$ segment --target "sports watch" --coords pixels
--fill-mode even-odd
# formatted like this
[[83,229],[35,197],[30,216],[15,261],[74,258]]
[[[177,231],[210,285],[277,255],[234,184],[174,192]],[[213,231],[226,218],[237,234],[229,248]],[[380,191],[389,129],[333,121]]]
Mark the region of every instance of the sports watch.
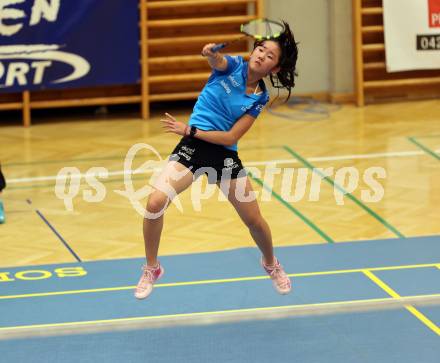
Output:
[[189,136],[192,138],[196,135],[197,131],[197,128],[195,126],[191,126],[190,132]]

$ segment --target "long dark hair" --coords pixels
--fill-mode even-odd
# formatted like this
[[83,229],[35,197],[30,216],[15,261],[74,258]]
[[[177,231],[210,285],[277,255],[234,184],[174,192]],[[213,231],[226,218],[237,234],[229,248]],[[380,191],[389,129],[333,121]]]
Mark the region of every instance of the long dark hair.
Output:
[[[270,74],[270,79],[273,87],[279,89],[285,89],[289,92],[286,101],[290,98],[291,92],[295,85],[295,77],[298,76],[296,69],[296,64],[298,56],[298,47],[293,34],[288,23],[283,22],[285,29],[281,36],[272,40],[278,43],[281,50],[280,59],[278,65],[280,69],[276,75]],[[256,41],[254,44],[254,49],[263,43],[265,41]]]

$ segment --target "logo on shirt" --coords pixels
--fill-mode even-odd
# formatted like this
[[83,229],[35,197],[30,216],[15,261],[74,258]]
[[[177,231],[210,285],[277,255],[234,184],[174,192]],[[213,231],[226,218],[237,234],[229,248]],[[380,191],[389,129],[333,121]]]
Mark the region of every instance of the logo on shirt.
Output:
[[230,88],[225,81],[226,80],[221,80],[220,83],[222,85],[225,90],[227,94],[230,94],[231,93],[231,89]]
[[228,77],[228,78],[231,83],[233,87],[239,87],[242,85],[231,75],[229,76]]
[[264,106],[263,104],[258,104],[256,107],[257,111],[260,112],[263,110]]
[[244,113],[245,112],[252,108],[253,106],[253,104],[252,104],[245,106],[245,105],[241,107],[241,109]]

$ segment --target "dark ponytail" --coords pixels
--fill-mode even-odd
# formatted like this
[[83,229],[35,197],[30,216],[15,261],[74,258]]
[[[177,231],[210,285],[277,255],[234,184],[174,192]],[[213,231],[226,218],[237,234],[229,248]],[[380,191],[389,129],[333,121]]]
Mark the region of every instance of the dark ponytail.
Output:
[[[278,65],[280,69],[276,75],[270,74],[270,79],[273,87],[279,89],[285,89],[289,92],[286,101],[290,98],[291,92],[295,85],[295,77],[298,76],[296,69],[296,64],[298,56],[298,47],[293,34],[288,24],[289,23],[283,22],[285,29],[279,38],[272,40],[278,43],[281,51],[280,59]],[[254,44],[254,49],[263,43],[263,41],[256,41]]]

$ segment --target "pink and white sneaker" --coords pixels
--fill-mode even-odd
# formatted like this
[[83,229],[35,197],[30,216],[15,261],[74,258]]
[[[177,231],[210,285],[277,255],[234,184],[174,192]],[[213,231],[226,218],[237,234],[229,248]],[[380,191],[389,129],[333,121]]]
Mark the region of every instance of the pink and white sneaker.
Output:
[[289,278],[285,272],[282,266],[275,257],[276,262],[274,266],[268,266],[264,263],[262,257],[261,264],[264,269],[268,274],[272,280],[273,284],[275,288],[279,294],[288,294],[291,290],[291,282]]
[[153,286],[156,281],[161,278],[164,273],[163,267],[159,264],[155,267],[150,267],[145,264],[142,268],[142,274],[140,279],[135,290],[134,295],[138,299],[144,299],[150,295],[153,289]]

